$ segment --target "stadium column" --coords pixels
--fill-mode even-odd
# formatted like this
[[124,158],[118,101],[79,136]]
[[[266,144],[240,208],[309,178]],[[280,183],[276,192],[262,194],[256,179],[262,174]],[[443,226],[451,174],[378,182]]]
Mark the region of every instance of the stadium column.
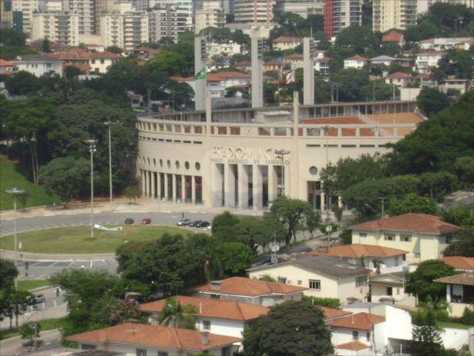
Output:
[[259,166],[260,165],[253,165],[252,170],[252,183],[253,205],[253,209],[258,210],[262,209],[263,205],[262,183],[262,177],[261,170]]
[[224,173],[225,201],[225,206],[228,207],[235,207],[236,205],[235,197],[236,193],[235,189],[236,179],[234,168],[234,165],[228,164],[224,164]]
[[238,193],[239,197],[238,200],[239,204],[239,208],[244,209],[248,208],[249,200],[249,183],[248,170],[246,165],[240,164],[238,167]]

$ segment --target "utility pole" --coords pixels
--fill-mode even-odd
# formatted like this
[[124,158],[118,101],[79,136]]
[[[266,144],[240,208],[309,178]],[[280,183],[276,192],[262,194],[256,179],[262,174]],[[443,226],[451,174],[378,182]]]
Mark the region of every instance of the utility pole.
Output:
[[94,154],[96,151],[96,140],[92,139],[88,139],[90,140],[86,140],[86,142],[89,146],[90,158],[90,209],[90,237],[94,239],[94,183]]
[[[17,196],[26,192],[20,188],[14,187],[10,189],[8,189],[4,192],[13,196],[14,216],[15,216],[14,221],[14,246],[15,258],[14,262],[15,266],[17,265],[18,255],[18,248],[17,227]],[[16,289],[18,285],[18,281],[16,277],[15,276],[14,283]]]
[[108,150],[109,170],[109,199],[111,203],[113,200],[113,192],[112,171],[112,158],[111,129],[112,122],[107,120],[104,124],[108,126]]

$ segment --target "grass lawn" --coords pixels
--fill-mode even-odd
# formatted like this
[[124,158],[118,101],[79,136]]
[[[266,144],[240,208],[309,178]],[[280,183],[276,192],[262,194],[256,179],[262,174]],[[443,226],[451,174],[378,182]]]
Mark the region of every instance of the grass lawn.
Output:
[[[127,242],[136,241],[149,241],[157,239],[166,233],[173,234],[179,233],[184,235],[191,234],[186,230],[174,227],[146,225],[132,225],[130,226],[125,226],[124,231],[116,232],[111,232],[95,230],[95,238],[90,238],[90,231],[88,226],[83,226],[60,228],[56,228],[47,230],[35,231],[18,234],[18,241],[22,241],[22,250],[26,252],[45,253],[76,253],[80,254],[95,253],[113,253],[118,247]],[[13,249],[13,235],[0,238],[0,249]]]
[[[65,319],[61,318],[57,319],[48,319],[39,321],[40,326],[41,326],[40,330],[43,331],[51,330],[55,329],[59,329],[63,327]],[[1,330],[0,333],[0,340],[5,339],[19,335],[19,330],[14,328],[10,330]],[[13,326],[15,322],[13,319]]]
[[18,280],[18,289],[21,290],[28,291],[41,287],[46,286],[50,284],[48,280]]
[[[0,155],[0,210],[5,209],[13,209],[13,200],[10,194],[5,193],[5,190],[14,187],[22,188],[27,193],[28,197],[26,201],[26,207],[42,205],[48,205],[54,202],[59,202],[59,198],[47,194],[44,189],[40,186],[35,185],[28,180],[17,169],[15,163],[9,160],[4,155]],[[19,209],[24,207],[18,202]]]

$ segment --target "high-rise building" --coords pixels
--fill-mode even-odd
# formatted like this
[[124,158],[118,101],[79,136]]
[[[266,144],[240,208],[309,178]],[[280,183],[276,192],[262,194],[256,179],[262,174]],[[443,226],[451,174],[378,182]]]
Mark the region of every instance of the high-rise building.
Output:
[[21,13],[22,31],[27,34],[30,34],[32,30],[33,13],[39,10],[39,4],[38,0],[12,0],[12,10],[15,12]]
[[323,15],[324,9],[324,0],[276,0],[275,11],[281,13],[286,13],[288,12],[300,15],[301,17],[306,18],[310,15]]
[[12,9],[11,0],[0,0],[0,28],[11,28],[13,25],[13,14]]
[[195,32],[198,33],[202,30],[209,27],[222,27],[225,23],[225,17],[224,12],[223,5],[221,0],[206,0],[201,3],[200,8],[196,9],[195,16]]
[[239,23],[271,23],[273,20],[273,9],[275,5],[275,0],[234,0],[234,22]]
[[405,30],[408,26],[416,24],[417,14],[417,0],[393,0],[389,1],[383,0],[373,0],[373,10],[372,17],[373,31],[381,32],[385,32],[391,29]]
[[149,20],[149,26],[150,42],[155,43],[165,38],[172,39],[175,43],[177,40],[178,33],[177,30],[177,16],[176,7],[172,5],[168,5],[158,6],[156,6],[148,12]]
[[363,0],[325,0],[324,17],[324,32],[328,38],[333,37],[343,29],[352,25],[362,25],[362,8]]
[[79,33],[82,35],[87,35],[96,33],[96,7],[95,0],[64,0],[63,9],[65,12],[77,14],[79,17]]
[[46,12],[44,13],[34,13],[33,17],[31,37],[32,40],[40,40],[47,39],[53,42],[58,43],[64,46],[79,46],[79,15],[65,12]]
[[100,32],[102,37],[103,43],[105,47],[114,46],[124,49],[126,51],[130,51],[144,43],[149,41],[149,19],[147,14],[143,12],[127,12],[125,13],[112,13],[102,15],[100,19]]

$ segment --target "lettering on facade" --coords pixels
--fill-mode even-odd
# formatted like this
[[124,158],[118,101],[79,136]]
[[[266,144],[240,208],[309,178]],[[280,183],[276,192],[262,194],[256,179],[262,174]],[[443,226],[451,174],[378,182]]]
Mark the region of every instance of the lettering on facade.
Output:
[[224,162],[238,164],[268,164],[281,165],[283,160],[285,166],[289,164],[288,156],[284,157],[283,158],[275,153],[277,150],[272,148],[268,149],[253,149],[241,147],[214,146],[211,152],[211,161],[216,162]]

